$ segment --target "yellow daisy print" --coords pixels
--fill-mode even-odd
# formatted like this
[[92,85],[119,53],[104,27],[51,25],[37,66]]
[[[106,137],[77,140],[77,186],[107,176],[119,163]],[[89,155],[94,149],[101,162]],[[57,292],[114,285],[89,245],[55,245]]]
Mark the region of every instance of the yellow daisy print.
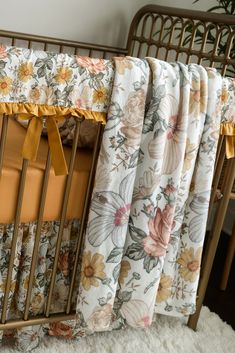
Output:
[[126,69],[127,69],[131,70],[133,66],[131,62],[129,61],[131,60],[129,60],[124,57],[115,57],[116,70],[120,75],[124,75]]
[[227,88],[225,87],[222,88],[221,96],[221,100],[222,104],[224,104],[228,101],[229,97],[229,92]]
[[32,88],[29,93],[29,97],[31,102],[36,103],[40,100],[40,92],[39,88],[35,87],[36,88]]
[[105,87],[103,87],[98,90],[96,90],[93,94],[93,103],[101,104],[106,102],[108,97],[107,90]]
[[59,68],[55,77],[56,82],[60,84],[63,84],[70,80],[72,76],[72,70],[67,67],[63,67]]
[[128,275],[129,271],[130,271],[131,267],[129,262],[124,260],[124,261],[121,262],[121,267],[119,277],[119,283],[123,284],[125,279]]
[[207,91],[207,88],[204,80],[199,81],[193,80],[192,83],[192,87],[190,90],[189,112],[191,114],[193,113],[198,114],[199,112],[204,113],[206,112]]
[[40,312],[40,311],[43,307],[45,301],[44,294],[42,293],[37,293],[39,294],[35,295],[31,301],[31,312],[34,314],[36,314]]
[[93,256],[90,251],[83,253],[83,258],[81,272],[81,283],[85,290],[90,290],[91,286],[98,287],[99,285],[99,280],[103,280],[106,276],[105,272],[104,271],[105,266],[103,260],[104,260],[104,256],[100,254],[96,253]]
[[171,277],[164,274],[162,274],[161,277],[157,293],[156,302],[159,303],[160,303],[167,300],[171,295],[171,291],[172,283],[173,281]]
[[9,77],[5,76],[6,77],[1,77],[0,80],[0,94],[4,96],[8,94],[9,94],[10,90],[11,92],[12,86],[12,81]]
[[18,73],[19,80],[26,82],[31,79],[31,78],[33,74],[33,67],[32,63],[24,63],[19,66]]
[[180,275],[185,281],[194,282],[197,280],[199,274],[201,257],[202,252],[202,248],[198,248],[196,252],[194,254],[194,250],[191,246],[191,248],[183,250],[181,253],[180,257],[177,261],[177,262],[180,266],[179,267],[179,273]]

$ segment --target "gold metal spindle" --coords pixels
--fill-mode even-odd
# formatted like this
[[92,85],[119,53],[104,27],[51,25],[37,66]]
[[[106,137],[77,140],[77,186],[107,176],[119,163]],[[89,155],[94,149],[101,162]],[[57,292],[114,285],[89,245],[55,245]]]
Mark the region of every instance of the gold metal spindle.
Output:
[[225,150],[224,137],[222,136],[220,136],[219,143],[218,143],[216,159],[214,170],[213,183],[213,188],[210,199],[210,202],[209,211],[212,206],[213,205],[216,193],[220,178],[224,162],[225,158]]
[[201,65],[202,61],[203,53],[205,52],[205,48],[208,36],[208,30],[210,30],[206,27],[205,23],[203,23],[204,31],[202,39],[201,47],[200,52],[198,56],[198,65]]
[[70,320],[76,319],[76,314],[75,312],[69,315],[61,314],[52,314],[50,318],[45,318],[45,317],[41,315],[36,317],[29,318],[29,320],[27,321],[23,321],[18,319],[16,320],[10,320],[6,323],[4,324],[0,324],[0,331],[10,329],[8,330],[16,329],[33,325],[39,325],[56,322]]
[[[141,39],[145,38],[144,37],[145,30],[147,21],[149,17],[149,15],[146,15],[143,20],[142,28],[141,33]],[[139,42],[139,46],[137,54],[138,59],[140,57],[141,57],[142,46],[142,42]]]
[[159,45],[157,45],[157,48],[155,56],[157,59],[159,56],[159,51],[161,42],[162,44],[162,39],[164,28],[164,19],[162,15],[160,15],[159,18],[161,21],[161,26],[160,26],[161,28],[159,36],[159,41],[158,39]]
[[[216,160],[214,171],[212,192],[211,193],[208,212],[208,217],[207,224],[209,224],[213,215],[214,204],[217,191],[218,187],[225,158],[225,151],[224,136],[220,136],[220,137],[217,149]],[[207,239],[207,241],[206,246],[204,246],[201,266],[203,269],[204,265],[204,259],[206,259],[208,250],[209,250],[209,246],[211,239],[211,234],[209,232]]]
[[[211,211],[215,200],[215,197],[216,195],[219,182],[222,170],[225,158],[225,155],[223,154],[220,155],[219,163],[218,163],[214,177],[213,184],[213,189],[211,195],[210,204],[209,209],[211,209]],[[208,217],[209,219],[209,214]]]
[[222,148],[225,149],[224,140],[224,136],[222,135],[220,135],[217,148],[216,157],[215,166],[215,170],[216,170],[220,156],[222,149]]
[[171,43],[174,31],[174,27],[173,24],[172,19],[170,16],[169,19],[171,22],[171,31],[170,29],[169,37],[168,41],[165,55],[165,59],[163,60],[167,61],[168,60],[169,52],[169,47]]
[[194,43],[196,31],[196,27],[197,28],[195,24],[192,21],[191,25],[192,23],[193,30],[191,38],[190,43],[188,50],[186,61],[186,64],[189,64],[190,62],[191,56],[190,52],[194,47]]
[[77,273],[78,263],[80,255],[81,244],[83,236],[83,234],[88,213],[88,209],[90,198],[92,191],[92,185],[95,172],[96,168],[97,160],[99,149],[100,141],[102,129],[101,123],[99,123],[98,129],[97,136],[94,148],[91,168],[86,192],[86,196],[84,204],[83,212],[82,216],[80,229],[79,232],[79,236],[76,249],[75,258],[73,266],[73,270],[71,280],[69,291],[68,300],[66,311],[67,314],[69,314],[71,309],[71,304],[74,287],[76,275]]
[[1,178],[3,164],[4,154],[5,147],[6,141],[7,132],[8,124],[8,116],[5,114],[4,113],[2,119],[3,119],[1,132],[0,147],[0,176]]
[[229,241],[227,253],[221,280],[220,287],[221,290],[226,290],[229,277],[234,256],[235,250],[235,222],[234,222],[231,236]]
[[71,155],[69,168],[69,172],[67,178],[65,189],[61,214],[59,231],[56,245],[54,262],[53,265],[51,280],[49,288],[48,298],[47,300],[45,313],[46,317],[48,317],[50,312],[50,308],[53,291],[56,277],[56,273],[58,264],[58,260],[61,244],[62,236],[64,228],[64,224],[66,215],[69,196],[72,180],[73,171],[77,148],[80,126],[81,122],[77,120],[76,126]]
[[[147,50],[145,50],[144,54],[142,55],[146,57],[147,56],[148,56],[149,49],[152,38],[153,33],[154,21],[155,20],[153,15],[151,13],[151,16],[149,16],[151,19],[151,27],[150,31],[148,31],[149,33],[147,40],[146,39],[147,45]],[[148,28],[146,29],[148,30]]]
[[17,244],[18,230],[20,222],[20,217],[23,199],[27,169],[28,165],[28,160],[24,159],[23,160],[22,168],[19,187],[18,194],[16,212],[15,216],[14,229],[11,247],[11,251],[8,268],[7,277],[4,296],[3,303],[1,321],[3,323],[5,323],[6,319],[8,303],[11,283],[15,256],[16,244]]
[[176,59],[174,60],[178,61],[179,56],[181,52],[180,49],[182,48],[184,39],[185,31],[185,25],[186,27],[185,23],[182,23],[182,28],[180,36],[180,38],[177,50]]
[[33,285],[35,271],[38,254],[38,250],[40,242],[42,225],[43,221],[43,215],[44,211],[47,192],[48,183],[50,174],[51,160],[51,153],[49,149],[47,159],[43,182],[40,202],[38,216],[38,220],[35,238],[35,240],[33,252],[31,265],[30,272],[29,281],[26,299],[24,315],[24,320],[28,320],[29,310]]
[[230,33],[230,35],[228,37],[227,41],[226,50],[224,55],[225,61],[224,59],[224,64],[221,71],[221,75],[224,76],[225,76],[228,64],[227,63],[227,59],[231,58],[230,57],[230,55],[232,48],[234,40],[234,34]]
[[216,27],[216,38],[214,44],[213,50],[211,54],[210,67],[214,67],[214,63],[215,63],[214,59],[217,54],[217,52],[221,36],[221,32],[218,32],[218,27]]

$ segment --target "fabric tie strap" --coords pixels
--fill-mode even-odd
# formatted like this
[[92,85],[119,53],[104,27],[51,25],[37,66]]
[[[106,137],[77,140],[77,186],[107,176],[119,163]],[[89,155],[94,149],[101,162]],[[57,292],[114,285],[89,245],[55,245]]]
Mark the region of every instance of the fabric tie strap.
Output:
[[[52,163],[56,175],[64,175],[68,174],[67,166],[64,154],[60,136],[57,124],[57,121],[64,120],[65,116],[45,116],[48,135],[48,139],[49,145],[51,151]],[[30,120],[29,123],[22,151],[22,157],[31,161],[35,161],[36,159],[43,127],[43,117],[39,117],[34,115],[29,116],[29,115],[20,114],[19,118],[23,120]]]
[[235,157],[235,123],[232,123],[228,122],[226,123],[222,123],[220,127],[220,134],[225,136],[226,142],[226,156],[228,159],[233,158]]

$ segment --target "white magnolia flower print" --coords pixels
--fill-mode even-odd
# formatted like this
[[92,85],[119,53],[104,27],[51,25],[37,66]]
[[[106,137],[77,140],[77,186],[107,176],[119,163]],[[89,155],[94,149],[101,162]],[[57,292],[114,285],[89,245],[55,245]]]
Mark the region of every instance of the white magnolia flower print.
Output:
[[95,212],[98,216],[92,219],[88,225],[88,238],[89,242],[92,246],[99,247],[110,235],[114,245],[119,248],[123,247],[128,223],[131,204],[131,199],[133,191],[133,186],[135,174],[132,172],[121,181],[118,193],[111,191],[94,192],[91,204],[91,210]]

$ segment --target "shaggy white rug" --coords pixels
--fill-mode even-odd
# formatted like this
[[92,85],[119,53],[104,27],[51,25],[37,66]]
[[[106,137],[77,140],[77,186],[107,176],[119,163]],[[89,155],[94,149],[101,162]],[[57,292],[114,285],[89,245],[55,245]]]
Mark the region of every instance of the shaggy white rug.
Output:
[[[184,325],[186,324],[179,319],[158,315],[154,324],[148,330],[136,330],[129,328],[122,331],[118,331],[96,334],[86,338],[83,338],[79,341],[66,341],[53,338],[45,338],[44,342],[33,353],[130,353],[235,353],[235,333],[230,326],[225,323],[214,313],[210,312],[208,308],[203,307],[198,325],[198,329],[196,333]],[[3,349],[1,346],[1,353],[16,353],[19,351],[8,348]]]

